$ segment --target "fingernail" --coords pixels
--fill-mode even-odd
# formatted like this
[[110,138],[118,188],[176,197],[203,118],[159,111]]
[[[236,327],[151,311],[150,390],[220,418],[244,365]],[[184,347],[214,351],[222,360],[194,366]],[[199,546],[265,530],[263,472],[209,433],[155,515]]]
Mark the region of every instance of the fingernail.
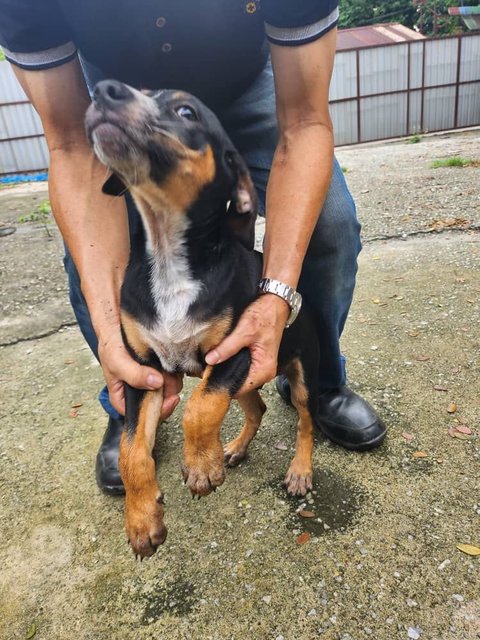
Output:
[[157,376],[153,374],[149,374],[147,377],[147,382],[148,386],[153,388],[157,388],[161,387],[163,383],[163,379],[159,376]]
[[214,350],[210,352],[206,355],[205,360],[209,365],[213,365],[218,363],[220,359],[218,352]]

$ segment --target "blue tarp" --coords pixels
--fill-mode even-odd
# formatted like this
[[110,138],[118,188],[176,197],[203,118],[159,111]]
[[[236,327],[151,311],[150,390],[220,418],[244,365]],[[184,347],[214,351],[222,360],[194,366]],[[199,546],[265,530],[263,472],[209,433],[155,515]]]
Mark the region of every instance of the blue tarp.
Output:
[[19,174],[0,177],[0,184],[13,184],[27,182],[33,182],[48,181],[48,172],[39,172],[41,173],[23,174]]

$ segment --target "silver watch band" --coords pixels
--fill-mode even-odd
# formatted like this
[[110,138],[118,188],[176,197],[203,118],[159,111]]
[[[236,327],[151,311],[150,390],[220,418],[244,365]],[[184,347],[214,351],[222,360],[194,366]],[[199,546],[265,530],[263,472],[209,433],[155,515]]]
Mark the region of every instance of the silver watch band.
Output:
[[287,302],[291,310],[290,316],[287,321],[286,327],[289,328],[296,318],[300,310],[302,303],[302,297],[297,291],[288,285],[278,280],[267,278],[260,279],[259,290],[263,293],[271,293],[278,296]]

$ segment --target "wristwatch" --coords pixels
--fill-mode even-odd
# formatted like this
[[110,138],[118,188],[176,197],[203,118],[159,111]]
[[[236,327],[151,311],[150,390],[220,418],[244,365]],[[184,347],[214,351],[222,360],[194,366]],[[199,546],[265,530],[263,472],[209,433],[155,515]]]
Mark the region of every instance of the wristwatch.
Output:
[[302,296],[295,289],[280,281],[268,278],[262,278],[259,283],[259,289],[261,293],[271,293],[276,295],[286,301],[290,308],[291,312],[286,324],[286,328],[290,327],[295,320],[300,310],[302,303]]

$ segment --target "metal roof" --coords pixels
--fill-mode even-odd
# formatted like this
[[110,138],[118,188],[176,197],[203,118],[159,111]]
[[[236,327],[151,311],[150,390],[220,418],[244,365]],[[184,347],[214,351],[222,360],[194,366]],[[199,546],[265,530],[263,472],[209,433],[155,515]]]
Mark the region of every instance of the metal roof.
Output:
[[339,29],[337,36],[337,51],[349,49],[355,49],[381,45],[402,42],[426,39],[423,35],[398,23],[386,23],[347,29]]

